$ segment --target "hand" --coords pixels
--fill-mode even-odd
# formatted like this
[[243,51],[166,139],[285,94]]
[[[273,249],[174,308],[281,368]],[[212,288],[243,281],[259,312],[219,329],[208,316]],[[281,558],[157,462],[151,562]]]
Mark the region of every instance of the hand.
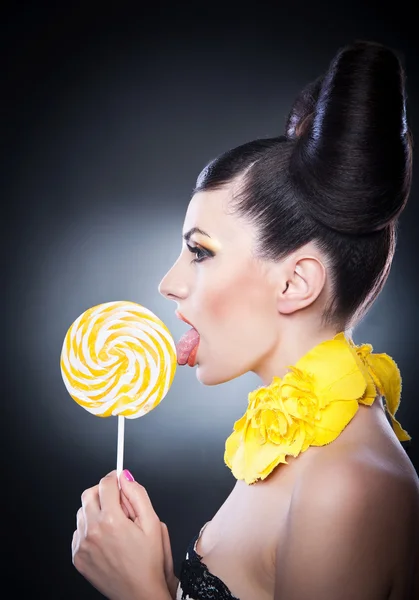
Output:
[[[82,497],[82,506],[77,513],[77,528],[73,535],[72,548],[73,563],[77,570],[95,587],[110,600],[147,600],[160,597],[167,598],[168,593],[164,570],[164,552],[160,521],[153,508],[145,488],[134,481],[129,481],[122,475],[120,479],[121,491],[119,489],[115,470],[101,480],[99,484],[83,492]],[[121,492],[128,500],[131,508],[134,512],[134,520],[126,519],[126,513],[121,506]]]
[[[164,571],[166,583],[172,598],[174,600],[176,599],[176,592],[179,581],[174,572],[173,563],[173,559],[169,534],[167,526],[165,523],[161,522],[162,539],[164,555]],[[121,491],[121,505],[124,512],[128,518],[135,522],[136,514],[130,502],[122,490]]]

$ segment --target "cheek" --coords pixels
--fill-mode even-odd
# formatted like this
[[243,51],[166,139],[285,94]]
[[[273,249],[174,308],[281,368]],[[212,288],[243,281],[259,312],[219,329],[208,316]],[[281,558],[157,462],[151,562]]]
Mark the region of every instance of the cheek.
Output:
[[205,296],[204,305],[204,314],[220,323],[227,323],[237,322],[237,320],[247,319],[253,315],[266,313],[267,308],[271,297],[267,285],[266,280],[262,280],[250,272],[245,272],[238,276],[231,277],[222,285],[219,284],[210,288]]
[[222,323],[231,319],[232,312],[237,300],[237,290],[234,286],[222,287],[224,288],[213,289],[206,295],[205,302],[205,315],[212,320]]

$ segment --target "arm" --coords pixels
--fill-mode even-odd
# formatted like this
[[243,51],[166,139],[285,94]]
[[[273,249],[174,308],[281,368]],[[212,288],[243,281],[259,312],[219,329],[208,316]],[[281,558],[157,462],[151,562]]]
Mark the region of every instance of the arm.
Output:
[[[153,592],[153,600],[171,600],[172,598],[171,594],[170,594],[168,589],[166,589],[162,590]],[[143,598],[141,595],[141,599]]]
[[172,578],[167,582],[168,586],[171,596],[172,600],[176,600],[176,591],[178,586],[179,580],[174,574],[173,574]]
[[387,519],[391,514],[391,490],[395,485],[388,483],[389,476],[375,468],[360,464],[329,463],[307,474],[292,498],[285,537],[278,542],[276,563],[274,600],[305,600],[309,598],[327,600],[379,600],[387,597],[391,585],[389,574],[389,547]]
[[173,559],[169,532],[166,523],[161,522],[161,529],[163,546],[164,558],[164,572],[166,583],[170,593],[172,600],[176,600],[176,593],[179,581],[179,580],[175,575],[173,565]]

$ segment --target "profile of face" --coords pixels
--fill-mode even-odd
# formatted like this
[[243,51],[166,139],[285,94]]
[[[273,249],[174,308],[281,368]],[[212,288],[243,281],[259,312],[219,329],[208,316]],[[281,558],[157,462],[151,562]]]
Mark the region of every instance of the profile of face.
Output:
[[184,221],[182,250],[177,260],[160,282],[158,291],[166,298],[176,302],[178,311],[193,325],[201,337],[196,357],[198,381],[207,385],[216,385],[233,379],[247,372],[255,372],[269,383],[281,350],[281,340],[290,324],[283,320],[299,310],[312,304],[323,289],[325,273],[322,263],[311,253],[297,252],[280,262],[259,260],[254,253],[257,232],[256,227],[228,209],[233,187],[227,186],[221,190],[198,192],[191,198]]

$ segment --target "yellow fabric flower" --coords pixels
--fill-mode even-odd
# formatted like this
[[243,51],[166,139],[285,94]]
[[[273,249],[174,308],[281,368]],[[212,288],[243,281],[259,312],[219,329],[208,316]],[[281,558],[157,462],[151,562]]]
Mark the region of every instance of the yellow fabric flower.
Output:
[[401,385],[400,371],[392,358],[386,354],[372,354],[372,347],[369,343],[357,346],[341,331],[332,339],[321,343],[312,349],[293,366],[288,366],[289,371],[283,378],[275,377],[269,386],[259,388],[249,393],[247,411],[234,425],[233,432],[226,441],[224,459],[234,476],[250,484],[267,477],[279,463],[287,464],[286,456],[297,456],[311,446],[322,446],[335,440],[356,414],[359,404],[372,405],[377,393],[386,398],[385,406],[390,415],[395,433],[400,441],[412,439],[394,416],[400,403]]

